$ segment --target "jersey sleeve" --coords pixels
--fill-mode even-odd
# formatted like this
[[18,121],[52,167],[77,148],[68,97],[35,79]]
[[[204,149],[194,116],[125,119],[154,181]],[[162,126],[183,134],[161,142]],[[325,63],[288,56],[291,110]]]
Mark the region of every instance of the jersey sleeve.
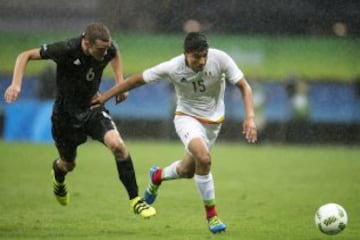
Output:
[[110,48],[108,50],[108,54],[110,59],[112,59],[116,56],[118,49],[118,44],[117,46],[116,42],[112,41],[111,44]]
[[223,73],[224,71],[227,80],[232,84],[236,84],[239,80],[243,78],[244,76],[243,72],[241,71],[235,62],[229,55],[222,51],[221,58],[223,69]]
[[47,44],[43,44],[40,49],[40,54],[42,59],[51,59],[55,61],[56,62],[58,62],[61,58],[67,52],[68,48],[66,44],[66,42],[55,42],[57,43]]
[[157,65],[151,68],[147,69],[143,72],[143,78],[146,83],[153,82],[165,79],[169,79],[168,78],[170,66],[171,65],[169,61],[168,62],[164,62]]

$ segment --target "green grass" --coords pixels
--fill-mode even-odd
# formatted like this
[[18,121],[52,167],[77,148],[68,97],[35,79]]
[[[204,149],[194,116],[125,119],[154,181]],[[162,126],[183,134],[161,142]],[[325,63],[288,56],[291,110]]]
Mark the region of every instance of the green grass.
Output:
[[[257,36],[252,36],[229,34],[208,34],[210,46],[225,50],[233,57],[248,78],[262,78],[268,80],[281,80],[291,75],[298,75],[306,80],[327,79],[338,81],[351,81],[360,76],[360,38],[324,38],[318,37],[308,38]],[[118,43],[123,59],[123,67],[125,75],[136,73],[177,55],[182,52],[183,33],[159,34],[148,34],[136,32],[113,32],[113,38]],[[23,50],[39,47],[45,43],[49,43],[78,35],[80,33],[62,33],[56,32],[29,34],[22,33],[0,32],[0,45],[4,46],[0,55],[0,73],[11,74],[16,57]],[[30,62],[27,68],[26,75],[37,75],[50,61]],[[109,66],[105,71],[105,76],[112,77],[111,69]]]
[[[33,239],[89,239],[166,240],[236,239],[257,240],[322,240],[329,239],[358,240],[360,233],[359,203],[360,195],[360,149],[341,146],[296,146],[266,145],[250,146],[242,144],[218,142],[213,149],[213,173],[215,180],[218,212],[228,227],[228,232],[220,235],[212,235],[207,229],[203,207],[193,180],[185,180],[166,182],[161,186],[159,198],[155,205],[158,215],[150,220],[143,220],[131,212],[125,191],[119,182],[111,154],[100,144],[91,142],[80,147],[78,151],[78,164],[76,170],[67,177],[68,185],[71,195],[71,202],[69,206],[63,207],[57,204],[51,191],[50,172],[50,165],[57,153],[52,145],[41,144],[0,142],[0,240]],[[148,181],[148,168],[155,164],[165,166],[183,155],[183,147],[180,142],[152,142],[127,141],[134,160],[141,194]],[[316,229],[314,222],[314,215],[317,208],[326,202],[336,202],[344,206],[349,216],[349,224],[345,231],[334,237],[326,236]]]

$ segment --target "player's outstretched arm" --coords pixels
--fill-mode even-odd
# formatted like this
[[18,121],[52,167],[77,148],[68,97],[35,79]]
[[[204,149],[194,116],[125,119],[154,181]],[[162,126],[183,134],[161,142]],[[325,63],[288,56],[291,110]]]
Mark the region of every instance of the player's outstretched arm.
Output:
[[253,104],[253,97],[252,90],[250,86],[245,78],[243,78],[236,84],[239,89],[240,89],[245,109],[245,118],[243,124],[243,133],[245,137],[248,142],[253,143],[257,141],[257,132],[255,120],[255,116]]
[[4,94],[5,101],[8,103],[12,103],[16,101],[18,98],[21,92],[22,80],[28,61],[31,60],[41,59],[40,53],[40,49],[38,47],[37,49],[33,49],[25,51],[19,54],[16,60],[14,68],[12,81],[10,85],[6,90]]
[[92,107],[96,107],[101,105],[103,104],[111,98],[119,94],[121,94],[135,88],[140,87],[140,86],[145,84],[145,82],[143,79],[142,74],[136,74],[129,77],[123,81],[117,84],[113,87],[102,94],[101,95],[94,98],[91,103]]
[[[120,52],[117,51],[117,53],[110,63],[114,73],[114,76],[115,84],[119,84],[120,82],[124,81],[123,75],[122,60]],[[128,92],[124,92],[124,93],[116,95],[115,98],[115,104],[117,104],[127,99],[128,95]]]

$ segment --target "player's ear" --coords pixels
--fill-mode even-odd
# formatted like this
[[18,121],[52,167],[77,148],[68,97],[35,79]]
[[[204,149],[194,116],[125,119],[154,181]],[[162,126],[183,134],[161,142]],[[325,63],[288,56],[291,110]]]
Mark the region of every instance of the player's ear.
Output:
[[91,45],[90,41],[85,38],[83,39],[84,41],[84,45],[88,48],[92,47],[91,46]]

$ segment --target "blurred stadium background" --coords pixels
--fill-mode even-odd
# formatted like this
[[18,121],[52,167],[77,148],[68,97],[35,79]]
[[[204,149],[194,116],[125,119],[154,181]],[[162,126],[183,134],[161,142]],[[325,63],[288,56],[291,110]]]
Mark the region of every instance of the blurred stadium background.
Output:
[[[186,31],[202,31],[206,33],[212,46],[226,51],[235,59],[253,87],[261,142],[360,144],[360,2],[356,0],[341,1],[337,0],[322,1],[318,0],[259,0],[253,1],[231,0],[201,0],[197,1],[151,0],[147,1],[133,0],[81,0],[75,1],[55,0],[0,0],[0,41],[2,48],[0,59],[0,90],[3,94],[11,79],[13,65],[17,54],[26,49],[37,47],[43,43],[55,41],[81,33],[88,22],[101,21],[109,26],[123,56],[125,76],[134,73],[181,53],[183,36]],[[54,66],[49,62],[44,61],[29,64],[24,80],[21,99],[15,104],[7,105],[1,97],[0,104],[0,134],[5,141],[51,142],[50,129],[50,118],[53,94]],[[125,138],[154,139],[171,139],[176,138],[172,124],[172,114],[174,106],[174,98],[171,87],[164,82],[134,90],[127,101],[119,106],[107,103]],[[243,141],[240,126],[243,115],[238,106],[240,97],[236,89],[229,86],[226,93],[227,117],[220,139]],[[106,71],[102,89],[112,86],[111,71]]]

